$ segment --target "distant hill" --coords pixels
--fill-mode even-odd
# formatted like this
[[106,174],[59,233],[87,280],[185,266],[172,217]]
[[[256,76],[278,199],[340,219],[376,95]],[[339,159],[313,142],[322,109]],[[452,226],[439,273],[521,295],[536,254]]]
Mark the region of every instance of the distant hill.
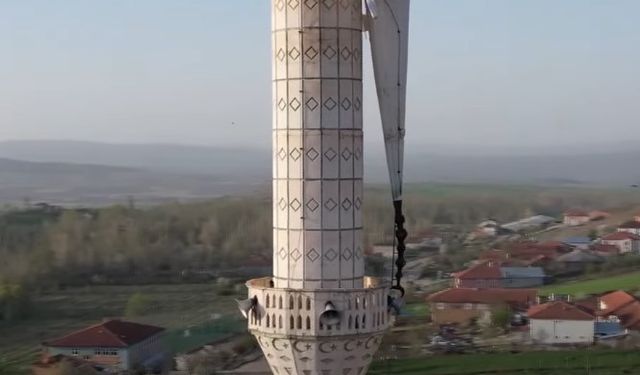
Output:
[[133,196],[137,201],[147,203],[178,199],[202,199],[231,194],[243,193],[263,188],[264,181],[254,183],[209,175],[183,174],[154,171],[137,168],[51,162],[50,163],[30,162],[0,158],[0,203],[13,203],[28,199],[32,201],[43,201],[59,204],[103,204],[124,203]]
[[[0,158],[46,163],[22,167],[21,174],[12,176],[15,181],[28,181],[31,189],[56,190],[56,183],[67,187],[58,196],[63,197],[91,186],[92,198],[115,195],[120,198],[123,194],[170,197],[197,197],[247,191],[258,186],[266,187],[271,174],[270,150],[227,148],[164,144],[116,144],[68,141],[0,141]],[[500,150],[501,154],[490,154],[487,150],[451,148],[448,152],[443,146],[416,150],[407,148],[405,175],[407,182],[486,183],[561,185],[604,185],[622,187],[640,182],[640,153],[624,142],[619,145],[602,145],[598,147],[573,147],[567,150],[558,149],[536,152],[532,149],[517,151]],[[365,176],[368,183],[386,183],[388,179],[382,150],[365,148]],[[0,187],[15,186],[14,182],[7,183],[7,173],[16,168],[5,161],[5,166],[0,165]],[[68,164],[93,164],[103,166],[69,165]],[[7,193],[4,189],[0,194],[0,199]]]
[[0,143],[0,157],[21,160],[37,162],[81,163],[141,168],[174,173],[189,173],[236,177],[240,175],[249,178],[257,178],[264,179],[269,177],[271,172],[270,156],[270,150],[242,149],[166,144],[116,144],[93,142],[65,141],[5,141]]

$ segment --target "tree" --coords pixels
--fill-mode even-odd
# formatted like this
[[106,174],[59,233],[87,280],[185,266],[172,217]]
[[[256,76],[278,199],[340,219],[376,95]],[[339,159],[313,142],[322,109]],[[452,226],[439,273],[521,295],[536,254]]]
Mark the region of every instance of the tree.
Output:
[[502,308],[497,308],[492,311],[491,318],[491,325],[496,328],[505,329],[511,321],[511,310],[507,307],[500,307]]
[[129,317],[133,317],[142,316],[147,314],[153,309],[154,301],[148,296],[144,294],[140,293],[134,293],[129,299],[126,306],[125,311],[125,316]]
[[7,360],[3,358],[0,358],[0,374],[5,375],[18,375],[22,373],[16,366],[12,364]]
[[26,289],[19,284],[0,283],[0,321],[2,320],[11,321],[26,318],[29,312],[30,306],[30,297]]
[[591,241],[594,241],[599,238],[599,236],[598,231],[594,228],[589,231],[588,236]]

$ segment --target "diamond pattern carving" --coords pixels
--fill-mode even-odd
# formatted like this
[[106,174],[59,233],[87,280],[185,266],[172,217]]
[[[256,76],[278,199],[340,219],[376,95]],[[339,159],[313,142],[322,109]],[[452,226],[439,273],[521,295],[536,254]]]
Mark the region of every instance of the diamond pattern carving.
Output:
[[283,197],[279,202],[279,207],[281,210],[285,210],[287,206],[287,203],[285,199]]
[[341,50],[341,54],[344,60],[348,60],[351,56],[351,52],[346,46]]
[[327,210],[332,211],[337,207],[337,203],[331,198],[325,202],[324,206]]
[[331,9],[335,4],[335,0],[323,0],[323,4],[327,9]]
[[289,154],[291,158],[295,161],[298,161],[302,155],[298,148],[294,148]]
[[314,248],[311,248],[307,253],[307,257],[311,262],[315,262],[320,256],[319,252]]
[[353,254],[351,250],[352,249],[347,248],[345,248],[342,253],[342,258],[346,261],[352,260]]
[[284,0],[278,0],[275,4],[276,9],[280,11],[284,10],[285,4]]
[[294,60],[296,60],[298,59],[300,55],[300,51],[295,47],[293,47],[289,52],[289,57]]
[[283,260],[287,257],[287,252],[285,248],[281,248],[278,253],[279,257]]
[[345,198],[342,203],[342,208],[347,211],[351,209],[352,207],[352,201],[347,198]]
[[350,150],[347,148],[345,148],[342,153],[342,158],[346,161],[347,161],[351,158],[352,154]]
[[324,154],[327,160],[332,161],[336,158],[337,154],[335,150],[333,148],[329,148]]
[[280,160],[285,160],[286,156],[287,158],[287,153],[285,149],[283,148],[282,147],[278,153],[278,158],[279,156]]
[[360,160],[362,156],[362,152],[360,148],[359,147],[355,149],[354,155],[356,160]]
[[294,261],[298,261],[302,256],[301,252],[297,249],[295,249],[290,253],[291,257]]
[[324,56],[328,58],[330,60],[334,58],[336,56],[337,52],[332,46],[328,46],[323,52]]
[[344,98],[341,104],[344,110],[346,111],[350,109],[352,104],[351,105],[351,101],[348,98]]
[[319,203],[313,198],[309,200],[306,205],[309,210],[313,212],[314,212],[318,209],[319,205]]
[[354,207],[358,210],[360,210],[362,205],[362,202],[360,198],[358,196],[354,202]]
[[319,105],[318,101],[314,98],[312,97],[306,101],[306,106],[309,110],[314,111]]
[[296,98],[294,98],[290,103],[290,107],[295,111],[296,111],[300,108],[301,104],[299,100]]
[[304,4],[308,9],[312,9],[316,7],[318,3],[318,1],[316,0],[305,0]]
[[308,158],[312,161],[314,161],[318,158],[319,154],[317,150],[313,147],[309,149],[306,154]]
[[289,7],[293,10],[295,10],[299,5],[299,0],[290,0],[288,3]]
[[353,56],[354,60],[359,61],[360,59],[360,52],[358,48],[354,48],[353,52]]
[[363,256],[362,249],[363,248],[359,247],[356,249],[355,256],[358,260],[362,258]]
[[332,98],[328,98],[324,103],[325,108],[326,108],[329,110],[333,110],[337,105],[336,101]]
[[298,211],[300,209],[301,205],[300,201],[296,198],[295,199],[291,201],[290,206],[294,211]]
[[330,248],[325,254],[325,259],[329,260],[330,261],[334,261],[338,256],[338,254],[334,249]]
[[318,51],[312,46],[311,46],[305,51],[305,55],[308,59],[312,60],[316,58],[318,54]]
[[361,107],[361,102],[359,98],[355,98],[353,103],[354,107],[357,111],[359,111]]
[[350,6],[351,1],[349,0],[341,0],[340,5],[341,3],[341,7],[345,10]]
[[279,102],[278,101],[278,106],[281,111],[285,110],[287,106],[287,103],[284,98],[281,98]]
[[285,53],[284,49],[280,48],[277,53],[276,56],[279,61],[283,62],[286,57],[286,51]]

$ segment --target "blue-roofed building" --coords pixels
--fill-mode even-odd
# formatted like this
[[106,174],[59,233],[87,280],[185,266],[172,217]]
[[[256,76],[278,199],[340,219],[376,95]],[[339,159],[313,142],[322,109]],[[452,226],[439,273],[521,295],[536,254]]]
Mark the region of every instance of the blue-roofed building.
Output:
[[504,288],[527,288],[536,287],[544,285],[547,277],[542,267],[508,267],[504,266],[500,268],[502,276],[502,284]]
[[562,242],[566,244],[582,250],[588,250],[593,241],[588,237],[576,236],[578,237],[570,237],[563,240]]

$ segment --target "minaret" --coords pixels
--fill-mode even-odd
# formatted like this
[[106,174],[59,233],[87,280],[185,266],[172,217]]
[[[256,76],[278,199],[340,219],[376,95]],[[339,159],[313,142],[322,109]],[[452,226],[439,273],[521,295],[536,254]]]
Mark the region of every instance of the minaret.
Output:
[[239,304],[249,321],[249,329],[256,337],[274,374],[286,375],[365,375],[391,319],[388,307],[389,282],[364,275],[362,208],[363,204],[363,158],[362,69],[363,9],[362,0],[272,0],[273,130],[273,277],[248,281],[249,299]]

